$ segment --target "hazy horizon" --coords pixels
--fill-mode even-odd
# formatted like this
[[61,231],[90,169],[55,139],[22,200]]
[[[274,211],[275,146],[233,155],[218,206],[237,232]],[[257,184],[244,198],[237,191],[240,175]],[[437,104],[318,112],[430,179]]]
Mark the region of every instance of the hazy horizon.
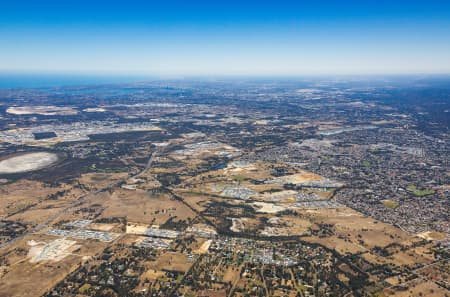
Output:
[[291,81],[317,83],[342,81],[343,82],[364,83],[368,85],[388,84],[397,85],[408,84],[412,86],[425,84],[430,86],[430,84],[443,86],[442,83],[447,86],[450,79],[450,74],[429,74],[425,75],[413,74],[381,75],[310,75],[282,76],[256,75],[252,76],[236,75],[193,76],[166,76],[126,74],[64,73],[52,72],[41,73],[9,72],[0,72],[0,89],[29,88],[75,87],[82,86],[122,85],[133,84],[158,83],[156,82],[167,83],[181,81],[216,82],[251,81],[263,83],[266,82],[276,82]]

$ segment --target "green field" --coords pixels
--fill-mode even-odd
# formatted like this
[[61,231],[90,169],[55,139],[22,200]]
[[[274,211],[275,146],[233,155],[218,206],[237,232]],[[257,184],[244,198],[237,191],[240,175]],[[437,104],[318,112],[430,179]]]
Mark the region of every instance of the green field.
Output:
[[418,188],[414,185],[412,185],[407,187],[407,190],[413,194],[414,196],[421,197],[431,195],[435,193],[433,190],[425,189],[416,189]]
[[392,209],[396,209],[399,205],[399,203],[395,201],[389,200],[383,200],[382,202],[385,207]]

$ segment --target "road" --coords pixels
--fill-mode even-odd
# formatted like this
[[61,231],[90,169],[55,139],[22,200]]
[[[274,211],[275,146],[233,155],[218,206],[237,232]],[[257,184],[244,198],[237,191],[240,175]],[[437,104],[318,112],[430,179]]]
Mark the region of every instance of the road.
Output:
[[144,169],[132,177],[137,177],[143,174],[150,169],[153,162],[157,153],[160,151],[156,150],[151,154],[151,155]]
[[7,248],[17,241],[32,233],[36,233],[47,227],[51,222],[55,220],[61,215],[65,213],[71,209],[79,206],[86,202],[86,199],[92,195],[96,195],[102,192],[104,192],[112,189],[127,181],[129,178],[133,178],[137,177],[141,175],[150,169],[156,155],[160,151],[155,150],[151,155],[144,169],[139,172],[133,176],[124,178],[109,184],[106,186],[93,192],[90,192],[80,196],[73,202],[63,209],[47,219],[46,221],[37,225],[29,231],[14,238],[9,241],[4,243],[0,245],[0,251]]

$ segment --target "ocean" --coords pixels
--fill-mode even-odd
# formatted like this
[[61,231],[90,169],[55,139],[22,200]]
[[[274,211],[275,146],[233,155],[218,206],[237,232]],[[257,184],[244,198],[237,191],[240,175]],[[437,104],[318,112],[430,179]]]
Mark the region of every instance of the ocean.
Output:
[[83,75],[59,74],[61,75],[53,74],[15,74],[0,73],[0,89],[19,88],[46,88],[53,87],[78,86],[123,83],[131,83],[151,79],[150,77],[126,76],[117,76]]

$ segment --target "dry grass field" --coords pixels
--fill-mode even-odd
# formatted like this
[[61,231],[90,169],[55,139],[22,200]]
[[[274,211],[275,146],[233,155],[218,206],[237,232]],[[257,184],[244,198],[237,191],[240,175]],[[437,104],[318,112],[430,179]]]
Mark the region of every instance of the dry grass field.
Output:
[[17,242],[9,248],[1,251],[0,257],[2,265],[7,264],[6,272],[1,276],[0,289],[2,296],[40,296],[55,285],[78,266],[86,257],[92,256],[103,250],[106,244],[96,241],[76,241],[77,248],[74,250],[69,250],[70,253],[61,258],[55,258],[55,260],[47,260],[36,262],[29,257],[33,255],[28,252],[34,247],[29,244],[29,241],[48,243],[52,242],[56,239],[50,236],[42,235],[29,235]]
[[90,189],[100,189],[105,187],[109,185],[110,184],[122,179],[126,178],[128,175],[127,173],[88,173],[80,176],[79,180],[78,178],[79,183]]
[[348,208],[341,208],[339,209],[324,209],[313,211],[306,211],[306,216],[310,218],[314,223],[327,224],[332,224],[334,233],[338,236],[343,237],[353,243],[358,243],[369,249],[376,247],[384,247],[393,243],[397,243],[407,246],[420,239],[415,239],[405,232],[391,225],[383,223],[367,217],[362,216],[361,214]]
[[402,285],[402,288],[391,288],[383,290],[383,296],[388,297],[433,297],[446,297],[450,296],[450,293],[445,289],[440,287],[433,282],[419,279],[414,280]]
[[197,193],[189,191],[176,190],[173,192],[179,196],[194,209],[199,212],[203,211],[207,208],[207,204],[213,199],[209,195],[201,193]]
[[160,271],[164,270],[175,271],[183,272],[184,273],[189,270],[192,264],[187,258],[185,254],[177,252],[165,252],[160,255],[156,260],[152,262],[148,262],[149,268],[155,270]]
[[22,179],[18,181],[8,184],[0,186],[0,217],[5,218],[13,215],[31,207],[48,198],[49,195],[54,194],[59,191],[70,189],[70,185],[62,185],[58,187],[51,187],[39,182]]
[[325,237],[311,236],[309,237],[304,237],[303,240],[313,243],[317,243],[337,252],[342,255],[345,256],[345,255],[361,253],[366,251],[367,249],[357,243],[349,242],[348,240],[334,236]]
[[100,217],[105,218],[124,217],[133,222],[145,224],[156,224],[160,225],[164,223],[171,217],[176,217],[176,220],[187,220],[188,218],[193,219],[196,215],[189,208],[180,202],[172,199],[169,195],[152,195],[145,191],[138,190],[132,191],[121,189],[114,192],[107,201],[103,204],[105,208]]

